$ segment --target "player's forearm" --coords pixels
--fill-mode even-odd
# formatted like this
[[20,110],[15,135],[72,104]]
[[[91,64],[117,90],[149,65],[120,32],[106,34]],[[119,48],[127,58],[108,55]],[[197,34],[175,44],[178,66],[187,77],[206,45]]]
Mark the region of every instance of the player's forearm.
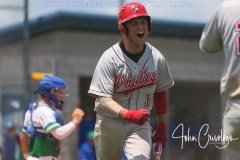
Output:
[[96,107],[96,111],[101,113],[102,112],[106,112],[116,116],[122,119],[124,119],[124,118],[126,114],[127,110],[124,108],[111,98],[105,97],[99,97],[98,100]]
[[160,122],[166,122],[166,114],[161,114],[156,116],[158,124]]
[[154,93],[154,109],[156,113],[156,117],[158,122],[166,122],[166,116],[167,100],[167,95],[166,91],[164,91],[160,92]]
[[75,131],[76,127],[76,124],[75,126],[74,122],[70,122],[62,126],[51,132],[52,135],[59,140],[61,140],[67,137]]
[[128,110],[124,108],[119,112],[118,117],[122,119],[125,119],[126,115],[128,111]]

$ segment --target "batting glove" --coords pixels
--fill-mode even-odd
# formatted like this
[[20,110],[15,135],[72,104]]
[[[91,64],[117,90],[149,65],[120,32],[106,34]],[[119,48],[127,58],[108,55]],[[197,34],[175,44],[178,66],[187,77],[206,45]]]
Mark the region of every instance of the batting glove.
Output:
[[166,126],[166,122],[160,122],[158,125],[158,127],[153,136],[152,141],[154,143],[158,141],[160,141],[162,143],[163,147],[165,146],[167,141]]
[[146,120],[147,122],[150,115],[150,112],[149,111],[144,109],[141,109],[136,111],[130,110],[128,110],[125,116],[125,120],[131,121],[132,122],[136,124],[141,126],[145,124]]

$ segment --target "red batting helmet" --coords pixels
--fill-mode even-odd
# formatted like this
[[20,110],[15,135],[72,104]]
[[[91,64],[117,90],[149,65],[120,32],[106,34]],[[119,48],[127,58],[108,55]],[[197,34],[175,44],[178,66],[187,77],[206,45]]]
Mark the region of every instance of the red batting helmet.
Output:
[[122,7],[122,8],[119,13],[118,26],[122,34],[125,36],[127,35],[127,33],[126,29],[125,29],[123,24],[128,21],[134,18],[139,17],[146,17],[148,25],[148,29],[150,33],[151,31],[151,18],[148,14],[146,8],[141,4],[137,2],[131,2],[133,3],[129,3]]

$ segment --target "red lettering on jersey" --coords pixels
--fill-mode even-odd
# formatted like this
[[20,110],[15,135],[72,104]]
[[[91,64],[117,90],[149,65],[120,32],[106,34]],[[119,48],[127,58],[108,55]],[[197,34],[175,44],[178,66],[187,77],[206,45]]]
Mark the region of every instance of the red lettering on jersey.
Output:
[[238,51],[237,55],[240,56],[240,23],[239,21],[236,25],[236,29],[238,33],[237,40],[237,51]]
[[120,75],[116,76],[115,81],[114,87],[116,91],[116,93],[121,93],[126,95],[138,89],[139,89],[152,86],[156,84],[157,82],[157,73],[155,72],[148,72],[148,68],[143,69],[138,75],[134,76],[130,73],[126,75]]
[[240,31],[240,22],[238,22],[237,25],[237,31]]

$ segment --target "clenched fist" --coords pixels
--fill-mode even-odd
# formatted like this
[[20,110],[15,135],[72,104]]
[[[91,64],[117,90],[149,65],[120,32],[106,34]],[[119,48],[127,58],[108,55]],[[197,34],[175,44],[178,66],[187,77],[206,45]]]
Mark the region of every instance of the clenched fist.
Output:
[[134,123],[141,126],[145,124],[145,123],[148,119],[150,115],[150,112],[149,111],[144,109],[141,109],[136,111],[130,110],[128,110],[125,116],[125,119]]
[[73,111],[72,116],[72,122],[76,125],[77,125],[82,121],[84,114],[84,113],[81,109],[77,108]]

